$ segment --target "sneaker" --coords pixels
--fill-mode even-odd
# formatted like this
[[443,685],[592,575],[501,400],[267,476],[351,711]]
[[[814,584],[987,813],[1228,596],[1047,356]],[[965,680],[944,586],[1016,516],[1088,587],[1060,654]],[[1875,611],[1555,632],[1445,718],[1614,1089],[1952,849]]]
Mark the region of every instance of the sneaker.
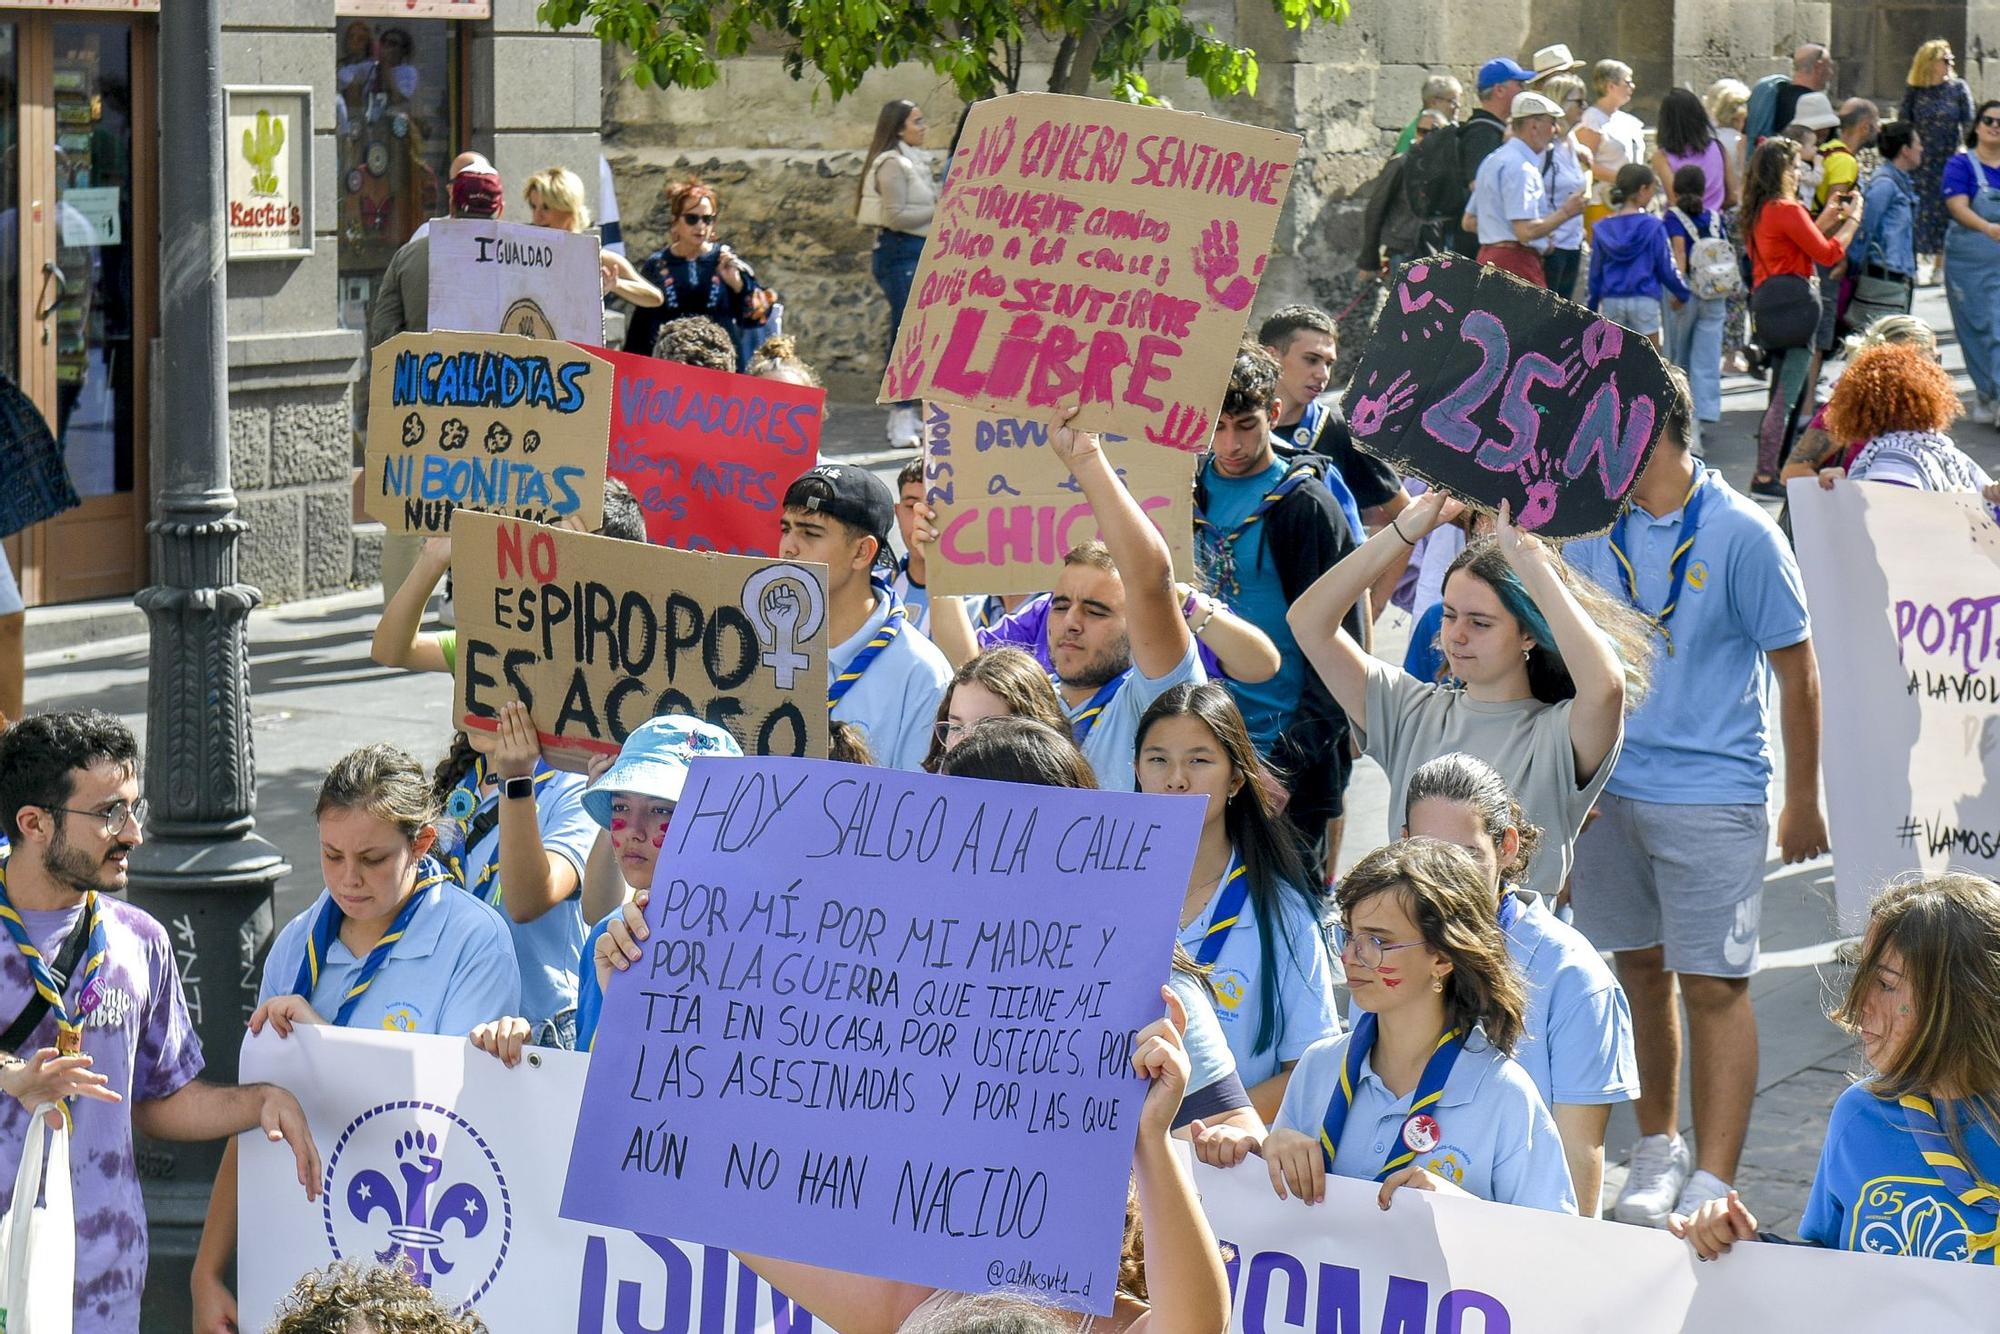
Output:
[[1697,1170],[1687,1180],[1680,1193],[1673,1212],[1690,1218],[1708,1200],[1724,1198],[1733,1187],[1706,1170]]
[[1690,1156],[1685,1142],[1677,1136],[1651,1135],[1642,1138],[1634,1145],[1627,1179],[1613,1207],[1613,1216],[1619,1221],[1649,1227],[1663,1227],[1680,1198],[1690,1170]]

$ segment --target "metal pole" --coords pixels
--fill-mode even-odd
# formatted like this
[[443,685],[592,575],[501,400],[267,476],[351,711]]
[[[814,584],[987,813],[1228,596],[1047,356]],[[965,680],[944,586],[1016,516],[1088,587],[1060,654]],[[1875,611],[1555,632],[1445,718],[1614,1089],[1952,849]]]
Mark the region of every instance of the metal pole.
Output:
[[[244,529],[229,476],[225,228],[225,139],[221,75],[221,0],[173,0],[159,15],[161,260],[160,389],[164,404],[152,456],[156,490],[149,532],[153,583],[135,597],[148,618],[151,640],[144,787],[155,816],[132,860],[130,898],[165,924],[173,942],[189,1007],[207,1058],[206,1079],[234,1081],[244,1018],[256,1000],[256,964],[271,934],[273,886],[288,869],[277,849],[254,834],[255,781],[249,696],[247,618],[262,596],[238,579],[238,544]],[[145,1327],[187,1329],[188,1269],[222,1146],[141,1142],[137,1159],[146,1187],[153,1268],[145,1302]]]

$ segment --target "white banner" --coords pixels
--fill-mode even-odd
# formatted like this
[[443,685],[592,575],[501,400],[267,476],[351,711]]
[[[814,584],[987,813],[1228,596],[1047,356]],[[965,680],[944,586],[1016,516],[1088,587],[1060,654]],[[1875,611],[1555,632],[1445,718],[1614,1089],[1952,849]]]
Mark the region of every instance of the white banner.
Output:
[[429,329],[440,332],[501,333],[595,345],[603,342],[603,311],[598,239],[594,233],[571,233],[529,224],[490,219],[439,219],[429,223]]
[[2000,877],[2000,603],[2000,529],[1977,496],[1930,493],[1893,485],[1840,482],[1829,492],[1804,479],[1788,488],[1798,558],[1804,575],[1822,684],[1823,760],[1840,913],[1847,930],[1861,926],[1871,894],[1889,877],[1908,871],[1937,872],[1949,867]]
[[1275,1198],[1262,1163],[1254,1159],[1235,1170],[1195,1169],[1203,1206],[1219,1239],[1231,1245],[1232,1332],[1274,1334],[1286,1330],[1436,1334],[1658,1334],[1811,1331],[1815,1334],[1913,1329],[1967,1331],[1993,1328],[1996,1292],[1992,1269],[1964,1264],[1769,1244],[1742,1244],[1714,1263],[1700,1263],[1689,1245],[1662,1231],[1406,1190],[1382,1213],[1375,1183],[1334,1177],[1320,1206]]
[[308,1026],[286,1040],[269,1033],[244,1041],[242,1079],[275,1083],[294,1091],[306,1109],[324,1164],[323,1195],[309,1204],[297,1184],[292,1151],[253,1132],[240,1137],[239,1304],[245,1330],[261,1330],[300,1274],[339,1259],[409,1263],[434,1291],[459,1306],[471,1303],[496,1334],[810,1334],[812,1318],[722,1251],[564,1220],[556,1213],[589,1056],[538,1049],[512,1070],[460,1040]]

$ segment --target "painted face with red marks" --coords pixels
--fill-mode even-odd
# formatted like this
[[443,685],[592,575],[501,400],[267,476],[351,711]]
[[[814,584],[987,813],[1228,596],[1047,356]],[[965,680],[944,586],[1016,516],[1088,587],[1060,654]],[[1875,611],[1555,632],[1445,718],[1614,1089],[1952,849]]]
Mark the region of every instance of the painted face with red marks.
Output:
[[1378,893],[1352,906],[1339,933],[1341,956],[1354,1004],[1379,1014],[1407,1004],[1435,1001],[1429,981],[1450,971],[1444,958],[1428,948],[1400,893]]
[[621,873],[628,885],[636,889],[650,887],[676,803],[668,799],[620,791],[612,793],[609,829],[613,850]]

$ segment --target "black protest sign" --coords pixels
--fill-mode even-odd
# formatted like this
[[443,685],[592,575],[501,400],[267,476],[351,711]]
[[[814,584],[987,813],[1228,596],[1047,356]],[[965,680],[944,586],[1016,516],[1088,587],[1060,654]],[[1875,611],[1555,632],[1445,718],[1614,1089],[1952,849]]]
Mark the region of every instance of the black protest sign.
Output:
[[1648,458],[1672,393],[1664,361],[1648,339],[1509,275],[1458,256],[1422,260],[1401,270],[1343,401],[1352,436],[1365,450],[1483,510],[1495,510],[1506,500],[1519,526],[1555,541],[1607,530]]
[[824,566],[667,549],[463,510],[454,515],[453,576],[458,623],[455,716],[466,729],[492,731],[503,703],[517,698],[529,708],[550,765],[584,773],[592,757],[615,752],[633,728],[662,713],[688,714],[731,730],[745,753],[821,758],[828,747],[828,649]]

